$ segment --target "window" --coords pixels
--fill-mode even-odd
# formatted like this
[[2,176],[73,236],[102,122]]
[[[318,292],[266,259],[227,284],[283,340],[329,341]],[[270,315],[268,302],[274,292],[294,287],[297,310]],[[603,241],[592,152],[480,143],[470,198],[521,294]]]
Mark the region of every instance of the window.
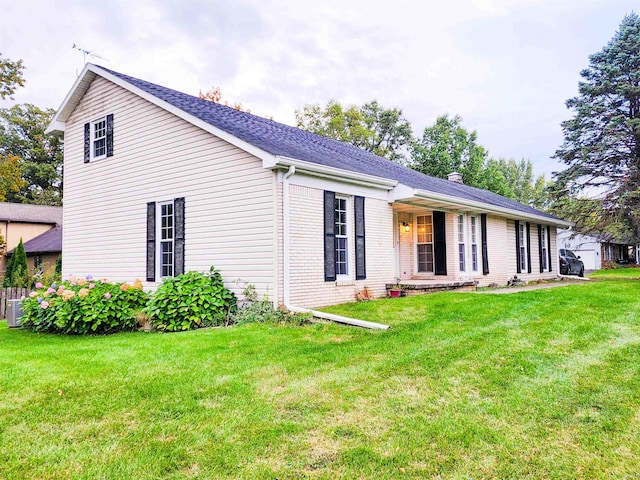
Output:
[[359,280],[366,279],[366,249],[365,226],[365,198],[361,196],[338,196],[334,191],[324,191],[324,281],[349,280],[354,279]]
[[347,208],[347,198],[336,197],[334,202],[335,234],[335,250],[336,276],[347,276],[349,273],[349,260],[348,249],[349,243],[348,239]]
[[153,282],[160,278],[172,277],[184,273],[185,259],[185,200],[183,196],[169,201],[147,203],[147,228],[146,275],[147,281]]
[[460,272],[465,272],[466,270],[465,240],[465,220],[464,215],[458,215],[457,219],[458,243],[459,268]]
[[471,215],[470,219],[471,223],[471,250],[472,270],[477,273],[478,269],[478,226],[477,217]]
[[102,157],[106,155],[106,117],[92,123],[92,132],[91,141],[92,155],[91,155],[93,159]]
[[174,219],[173,202],[159,204],[160,214],[160,230],[159,235],[160,241],[159,270],[161,273],[161,278],[168,277],[172,277],[174,273]]
[[526,227],[525,223],[518,223],[519,233],[519,243],[518,247],[519,251],[519,256],[520,272],[527,272],[527,253],[526,242],[527,236]]
[[113,154],[113,136],[114,114],[109,114],[104,117],[98,119],[84,124],[84,162],[88,164],[91,160],[100,159],[106,157],[111,157]]
[[433,236],[433,220],[432,215],[418,215],[416,218],[416,227],[417,237],[416,241],[417,249],[417,271],[421,273],[434,273]]
[[541,271],[548,271],[548,234],[546,226],[539,226],[540,230],[541,257]]

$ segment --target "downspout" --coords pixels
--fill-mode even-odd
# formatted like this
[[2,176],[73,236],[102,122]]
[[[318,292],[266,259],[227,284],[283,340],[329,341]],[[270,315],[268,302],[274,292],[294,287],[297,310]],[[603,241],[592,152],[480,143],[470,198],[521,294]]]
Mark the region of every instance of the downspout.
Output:
[[288,311],[296,313],[310,313],[315,317],[333,321],[339,323],[373,329],[389,329],[388,325],[365,321],[317,311],[305,308],[294,306],[290,304],[290,216],[289,193],[289,179],[295,174],[296,170],[295,166],[291,165],[283,177],[283,260],[283,302],[284,306]]

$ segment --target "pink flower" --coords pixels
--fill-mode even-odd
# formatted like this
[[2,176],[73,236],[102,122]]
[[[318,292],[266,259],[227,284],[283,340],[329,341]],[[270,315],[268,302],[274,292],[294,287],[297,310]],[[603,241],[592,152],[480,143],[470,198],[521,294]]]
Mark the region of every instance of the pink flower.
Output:
[[93,289],[95,288],[95,284],[93,283],[92,282],[89,286],[89,289]]
[[36,288],[39,289],[43,287],[43,284],[41,282],[37,282],[35,285]]
[[40,304],[40,306],[43,310],[44,309],[48,308],[49,304],[50,303],[46,301],[42,301]]
[[110,299],[111,298],[111,294],[108,292],[104,294],[104,296],[106,299]]
[[50,294],[55,293],[55,292],[54,288],[51,288],[51,287],[47,289],[47,293]]
[[37,292],[33,291],[29,293],[29,297],[32,298],[36,297],[37,296]]

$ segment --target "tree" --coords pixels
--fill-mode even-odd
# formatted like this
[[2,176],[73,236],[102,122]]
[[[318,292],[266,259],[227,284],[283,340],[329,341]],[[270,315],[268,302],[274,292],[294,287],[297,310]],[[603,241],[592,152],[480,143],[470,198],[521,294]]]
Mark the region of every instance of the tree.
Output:
[[6,287],[27,287],[31,282],[27,264],[27,259],[22,238],[21,238],[11,257],[9,259],[6,266],[5,275],[3,286]]
[[412,141],[412,131],[409,123],[402,114],[402,110],[396,108],[388,109],[383,107],[375,99],[361,106],[352,105],[345,107],[335,100],[330,100],[324,108],[317,104],[311,105],[305,105],[302,109],[295,112],[297,127],[320,135],[349,143],[392,161],[403,163],[407,160],[406,152]]
[[7,58],[3,58],[0,52],[0,98],[5,99],[6,97],[13,98],[11,97],[18,86],[24,86],[23,72],[24,68],[22,60],[12,61]]
[[21,176],[19,165],[19,157],[10,155],[8,156],[0,156],[0,202],[6,201],[8,194],[18,192],[25,183]]
[[[519,161],[512,159],[489,159],[486,164],[481,183],[486,182],[483,187],[524,204],[535,206],[537,208],[543,208],[547,202],[546,189],[549,183],[543,176],[535,177],[533,173],[533,165],[531,161],[523,158]],[[496,178],[505,179],[498,184],[498,188],[492,188],[491,181],[496,182]]]
[[556,174],[556,185],[554,192],[556,199],[576,198],[580,192],[599,197],[603,210],[608,215],[625,223],[638,235],[640,231],[640,18],[634,13],[625,16],[616,34],[602,50],[589,57],[589,66],[580,73],[583,81],[579,83],[579,95],[566,101],[567,107],[573,111],[573,117],[562,123],[564,142],[554,155],[569,167]]
[[[203,93],[201,90],[199,93],[199,98],[211,101],[217,103],[222,103],[222,95],[221,91],[219,87],[213,86],[211,89]],[[224,105],[235,109],[239,111],[245,111],[247,114],[252,112],[248,109],[243,109],[242,104],[237,102],[232,105],[229,104],[228,101],[224,101]]]
[[457,115],[452,118],[445,114],[438,117],[433,126],[425,128],[422,138],[414,143],[412,155],[411,168],[431,176],[446,178],[449,173],[456,172],[461,173],[465,184],[484,188],[483,173],[488,154],[485,148],[477,144],[477,131],[470,132],[461,126],[462,118]]
[[0,157],[5,159],[9,157],[18,157],[19,169],[23,180],[18,191],[9,191],[6,196],[9,201],[13,202],[60,205],[62,197],[62,170],[63,160],[62,139],[44,134],[45,130],[55,112],[51,109],[42,110],[32,104],[24,104],[5,109],[0,109]]

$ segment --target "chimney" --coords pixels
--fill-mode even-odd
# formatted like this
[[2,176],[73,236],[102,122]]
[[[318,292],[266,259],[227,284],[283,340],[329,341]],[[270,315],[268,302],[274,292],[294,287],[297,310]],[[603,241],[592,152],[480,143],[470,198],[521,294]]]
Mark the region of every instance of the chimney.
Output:
[[462,184],[464,183],[463,181],[462,174],[461,174],[457,172],[450,172],[447,177],[449,181],[450,181]]

